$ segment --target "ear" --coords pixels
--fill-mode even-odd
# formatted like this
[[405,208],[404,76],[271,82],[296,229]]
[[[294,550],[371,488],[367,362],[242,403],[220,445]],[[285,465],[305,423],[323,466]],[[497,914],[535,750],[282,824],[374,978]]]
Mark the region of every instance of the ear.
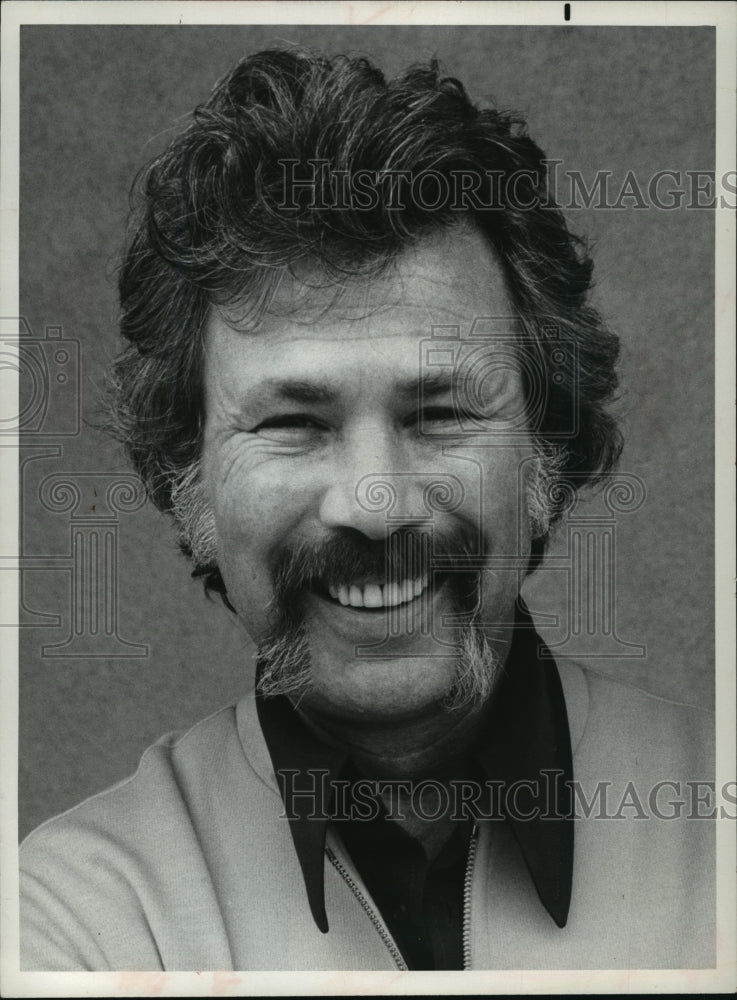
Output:
[[219,594],[225,607],[233,613],[237,614],[236,610],[228,598],[227,593],[227,589],[219,569],[215,563],[204,566],[196,567],[191,574],[192,578],[203,578],[205,592],[209,599],[213,593]]

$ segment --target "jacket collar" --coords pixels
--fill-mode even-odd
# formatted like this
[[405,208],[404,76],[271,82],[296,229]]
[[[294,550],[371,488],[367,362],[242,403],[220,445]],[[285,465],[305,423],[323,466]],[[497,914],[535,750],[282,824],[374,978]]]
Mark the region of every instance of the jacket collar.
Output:
[[[527,610],[519,600],[513,639],[495,696],[488,728],[477,744],[472,755],[486,778],[500,783],[506,791],[513,785],[522,791],[515,807],[504,809],[541,902],[559,927],[565,926],[570,905],[573,863],[573,820],[571,803],[572,755],[566,706],[556,663],[538,635]],[[295,791],[305,787],[299,779],[311,774],[317,795],[291,796],[290,828],[313,917],[321,931],[328,932],[324,890],[324,852],[330,802],[320,803],[320,793],[343,769],[349,757],[344,750],[323,743],[304,725],[286,697],[256,698],[256,709],[275,775],[293,772]],[[278,781],[283,797],[285,782]]]

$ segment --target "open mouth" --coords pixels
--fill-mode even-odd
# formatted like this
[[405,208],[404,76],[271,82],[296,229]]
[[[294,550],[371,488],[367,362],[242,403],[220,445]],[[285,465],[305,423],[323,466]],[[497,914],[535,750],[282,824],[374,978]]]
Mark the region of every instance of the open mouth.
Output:
[[[400,582],[382,583],[375,581],[358,581],[354,583],[337,585],[327,584],[319,580],[311,581],[310,587],[315,593],[339,606],[366,611],[379,611],[408,604],[423,596],[430,587],[430,578],[427,575],[413,579],[406,578]],[[433,584],[436,591],[442,583],[437,573]]]
[[[402,649],[409,653],[402,644],[409,641],[414,649],[418,641],[428,643],[436,620],[441,627],[443,611],[453,612],[452,602],[448,603],[448,583],[451,573],[434,570],[431,575],[417,578],[406,578],[396,583],[379,582],[379,578],[360,577],[351,583],[340,583],[314,577],[305,588],[305,611],[313,628],[327,627],[328,632],[351,644],[390,644],[392,650]],[[381,645],[385,653],[390,647]]]

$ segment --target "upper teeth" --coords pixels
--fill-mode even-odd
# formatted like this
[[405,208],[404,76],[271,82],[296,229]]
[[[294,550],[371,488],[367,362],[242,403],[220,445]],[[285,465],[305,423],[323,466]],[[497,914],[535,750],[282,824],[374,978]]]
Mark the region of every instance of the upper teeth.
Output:
[[396,606],[410,601],[419,596],[427,586],[429,581],[428,577],[411,580],[405,580],[401,583],[386,584],[382,586],[371,583],[360,586],[354,585],[348,586],[328,587],[330,595],[344,606],[378,608],[384,606]]

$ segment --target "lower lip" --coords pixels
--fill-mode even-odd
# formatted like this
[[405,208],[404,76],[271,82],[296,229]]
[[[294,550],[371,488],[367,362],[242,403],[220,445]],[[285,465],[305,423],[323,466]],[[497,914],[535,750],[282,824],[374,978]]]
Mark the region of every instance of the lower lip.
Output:
[[308,614],[312,612],[325,621],[336,634],[350,642],[363,643],[373,643],[394,637],[407,638],[428,634],[439,609],[438,605],[446,588],[446,581],[442,579],[432,593],[427,590],[411,601],[398,605],[369,609],[343,605],[312,590],[308,592],[306,603]]

